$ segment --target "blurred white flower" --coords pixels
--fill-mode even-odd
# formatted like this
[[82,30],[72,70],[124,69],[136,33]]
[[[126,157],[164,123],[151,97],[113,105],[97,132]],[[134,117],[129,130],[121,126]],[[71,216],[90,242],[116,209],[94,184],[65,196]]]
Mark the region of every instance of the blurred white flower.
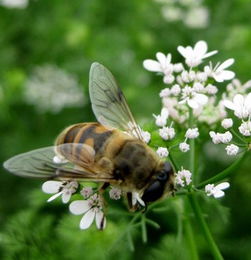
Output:
[[158,115],[153,114],[153,115],[155,118],[155,123],[158,127],[162,127],[166,125],[168,116],[169,116],[168,109],[164,107],[163,109],[162,107],[161,113],[162,114]]
[[185,142],[183,142],[179,144],[179,148],[181,152],[186,152],[190,150],[190,145]]
[[237,155],[238,151],[239,151],[239,147],[233,144],[229,144],[231,145],[226,146],[225,151],[226,149],[227,155],[233,156]]
[[213,55],[217,53],[217,51],[212,51],[207,53],[208,47],[206,42],[204,41],[198,41],[193,48],[190,46],[185,47],[181,46],[178,46],[178,50],[180,53],[185,59],[186,64],[190,67],[195,67],[202,63],[203,59],[204,59]]
[[164,127],[160,129],[159,130],[159,135],[160,135],[162,139],[166,140],[170,140],[174,138],[175,134],[175,129],[171,127]]
[[169,96],[171,92],[169,88],[166,88],[162,89],[159,95],[161,98],[168,97]]
[[113,186],[109,192],[109,195],[111,199],[115,200],[119,200],[121,197],[122,193],[121,189],[114,187]]
[[215,198],[220,198],[224,196],[226,194],[222,191],[230,187],[230,184],[228,182],[224,182],[215,186],[214,184],[209,184],[205,186],[205,191],[208,197],[209,196],[213,196]]
[[72,194],[75,193],[78,187],[78,183],[75,181],[45,181],[47,182],[43,183],[42,188],[43,192],[47,193],[48,194],[55,194],[46,201],[49,202],[53,200],[62,195],[62,202],[64,203],[68,203],[70,199]]
[[169,154],[168,149],[164,147],[158,147],[157,151],[155,152],[162,158],[164,158],[168,156]]
[[222,81],[233,79],[235,75],[235,73],[231,71],[227,70],[226,69],[231,66],[234,62],[234,58],[233,60],[232,58],[227,60],[221,64],[219,62],[213,69],[211,63],[210,66],[205,66],[204,70],[207,74],[208,76],[213,78],[218,82],[224,82]]
[[249,121],[245,122],[243,122],[238,129],[239,129],[239,132],[244,136],[251,136],[251,122]]
[[183,187],[188,185],[190,184],[192,180],[191,181],[192,173],[188,170],[182,169],[182,170],[177,172],[175,181],[176,181],[177,184]]
[[106,224],[106,219],[102,209],[102,200],[100,196],[96,194],[94,194],[87,200],[78,200],[74,201],[70,204],[69,209],[71,213],[76,215],[80,215],[84,214],[80,222],[80,228],[82,229],[86,229],[90,227],[94,220],[95,218],[97,228],[101,230],[105,228]]
[[183,15],[182,9],[178,7],[167,5],[169,6],[164,6],[161,10],[163,17],[168,21],[172,22],[176,21],[181,20],[181,19]]
[[45,112],[49,111],[53,113],[57,113],[61,111],[64,107],[76,107],[84,105],[84,97],[80,87],[75,77],[67,73],[55,66],[51,65],[45,65],[34,69],[33,73],[27,81],[25,86],[24,95],[25,100],[30,104],[35,105],[40,112]]
[[230,118],[226,118],[221,122],[221,126],[226,129],[228,129],[232,127],[233,125],[233,120]]
[[93,191],[92,187],[84,187],[80,192],[81,195],[86,199],[90,197],[93,193]]
[[208,8],[201,6],[194,6],[188,10],[183,19],[184,19],[184,22],[188,27],[193,28],[205,28],[208,26],[209,22],[209,12]]
[[8,8],[18,8],[23,9],[27,7],[29,3],[29,1],[27,0],[1,0],[0,3],[0,5],[4,6]]
[[177,63],[173,65],[173,68],[174,72],[179,73],[183,71],[184,69],[184,67],[182,63]]
[[151,134],[147,131],[142,131],[141,133],[144,141],[145,143],[149,143],[151,139]]
[[168,75],[172,74],[173,70],[173,64],[171,64],[171,54],[168,54],[166,55],[160,52],[159,51],[156,55],[157,60],[147,59],[143,61],[143,65],[145,69],[154,72],[160,72],[164,74],[164,75]]
[[175,78],[172,74],[167,74],[169,75],[165,75],[163,79],[163,82],[166,84],[172,84],[174,82]]
[[224,100],[223,102],[225,107],[226,107],[234,111],[234,113],[238,118],[243,119],[244,119],[251,115],[251,94],[250,92],[247,96],[243,96],[245,95],[238,94],[234,96],[233,101],[228,100]]
[[198,137],[199,135],[199,133],[198,128],[190,128],[186,131],[185,136],[186,138],[190,139],[194,139]]

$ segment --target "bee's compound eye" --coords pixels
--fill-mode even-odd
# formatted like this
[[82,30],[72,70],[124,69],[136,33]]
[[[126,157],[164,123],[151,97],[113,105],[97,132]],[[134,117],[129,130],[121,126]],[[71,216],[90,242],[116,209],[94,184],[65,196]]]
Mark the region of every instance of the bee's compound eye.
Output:
[[166,181],[168,179],[168,175],[167,172],[163,171],[161,171],[157,176],[157,180],[162,181]]

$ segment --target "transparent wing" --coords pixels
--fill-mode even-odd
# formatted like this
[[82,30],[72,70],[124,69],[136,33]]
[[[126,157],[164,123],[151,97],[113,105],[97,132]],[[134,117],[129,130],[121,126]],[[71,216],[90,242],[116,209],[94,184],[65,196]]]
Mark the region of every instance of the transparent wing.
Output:
[[93,111],[98,121],[105,126],[117,128],[125,131],[132,136],[137,138],[143,141],[140,127],[136,123],[128,106],[125,98],[121,90],[118,86],[113,76],[109,70],[102,65],[98,63],[93,63],[90,70],[89,85],[89,90],[91,102]]
[[[24,177],[41,178],[66,180],[69,179],[73,179],[97,181],[107,181],[112,180],[112,176],[106,176],[104,173],[102,176],[98,176],[91,168],[93,161],[94,156],[93,149],[89,146],[81,144],[72,144],[69,143],[56,146],[47,147],[30,151],[26,153],[20,154],[11,158],[4,163],[4,168],[13,174],[18,175]],[[55,156],[60,156],[63,161],[60,163],[55,163]]]

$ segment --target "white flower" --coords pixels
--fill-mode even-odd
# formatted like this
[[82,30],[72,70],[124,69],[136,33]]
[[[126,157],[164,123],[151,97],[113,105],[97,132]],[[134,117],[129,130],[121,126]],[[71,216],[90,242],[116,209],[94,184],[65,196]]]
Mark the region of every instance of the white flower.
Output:
[[184,70],[183,64],[181,63],[177,63],[173,65],[173,68],[174,72],[178,73]]
[[75,181],[64,181],[66,182],[58,181],[45,181],[47,182],[43,183],[42,188],[43,192],[50,194],[55,194],[47,200],[49,202],[55,199],[61,195],[62,195],[62,202],[64,203],[68,203],[70,199],[72,194],[76,192],[78,185],[79,184]]
[[175,134],[175,129],[171,127],[164,127],[160,129],[159,130],[159,134],[162,138],[162,139],[166,140],[170,140],[174,138]]
[[228,100],[224,100],[223,102],[224,106],[234,111],[234,113],[238,118],[243,119],[244,119],[251,115],[251,93],[250,93],[246,96],[244,96],[240,94],[235,95],[233,99],[233,102]]
[[165,75],[163,79],[163,82],[166,84],[172,84],[175,79],[175,77],[171,74],[167,74],[169,75]]
[[69,207],[70,212],[76,215],[79,215],[84,214],[80,222],[80,228],[82,229],[86,229],[90,227],[94,220],[95,218],[96,222],[96,225],[98,229],[104,229],[106,225],[106,220],[104,214],[102,210],[102,201],[100,196],[96,194],[94,194],[87,200],[77,200],[72,202]]
[[175,84],[175,86],[174,84],[170,90],[170,93],[174,95],[174,96],[178,96],[180,94],[181,90],[180,86],[177,84]]
[[168,75],[172,74],[173,70],[173,64],[171,64],[171,54],[168,54],[166,55],[160,52],[159,51],[156,55],[157,61],[150,59],[144,60],[143,63],[143,67],[147,70],[154,72],[160,72],[166,75]]
[[142,131],[141,134],[145,143],[149,143],[151,138],[151,134],[150,133],[146,131]]
[[159,95],[161,98],[168,97],[170,94],[171,93],[169,88],[164,88],[166,89],[162,89]]
[[185,142],[183,142],[179,144],[179,148],[181,152],[186,152],[190,150],[190,145]]
[[203,91],[204,88],[203,84],[202,84],[199,82],[195,82],[193,85],[193,90],[197,92],[199,92]]
[[27,103],[34,105],[41,112],[48,112],[56,113],[60,112],[63,108],[68,107],[78,107],[84,105],[84,96],[80,86],[76,77],[66,72],[55,66],[51,65],[44,65],[46,66],[36,67],[32,74],[28,79],[24,87],[24,97]]
[[182,169],[182,170],[177,172],[176,176],[176,180],[175,178],[177,184],[183,187],[188,185],[190,184],[192,180],[191,181],[192,173],[188,170]]
[[188,83],[190,80],[189,76],[189,72],[185,70],[183,70],[181,74],[181,78],[183,82]]
[[[191,9],[190,7],[186,13],[185,11],[185,17],[183,18],[184,22],[188,27],[193,28],[204,28],[208,26],[209,18],[209,9],[203,6],[198,6],[195,4],[194,7],[192,3],[188,3],[191,4]],[[195,3],[195,1],[193,2]]]
[[233,125],[233,120],[231,118],[227,118],[225,119],[221,122],[221,126],[226,129],[228,129],[232,127]]
[[168,149],[164,147],[158,147],[157,151],[155,152],[162,158],[164,158],[168,156],[169,154]]
[[137,203],[138,202],[141,206],[145,207],[145,203],[141,198],[138,192],[132,192],[132,204],[134,207]]
[[213,69],[211,64],[211,66],[205,66],[204,70],[207,74],[208,76],[213,78],[218,82],[224,82],[222,81],[233,79],[235,75],[235,73],[231,71],[225,69],[229,67],[234,63],[234,58],[233,60],[232,58],[227,60],[221,64],[218,63]]
[[202,63],[203,59],[211,56],[217,53],[217,51],[212,51],[208,53],[207,52],[208,47],[206,42],[204,41],[198,41],[193,48],[190,46],[185,47],[181,46],[178,46],[178,50],[180,53],[185,59],[186,64],[190,67],[194,67],[197,66]]
[[194,139],[198,137],[199,135],[199,133],[198,128],[190,128],[186,131],[185,136],[186,138],[190,139]]
[[228,131],[224,133],[215,133],[214,131],[210,131],[209,134],[212,139],[212,140],[214,144],[225,143],[223,144],[229,143],[232,139],[232,134]]
[[185,86],[182,90],[182,100],[178,103],[183,104],[187,103],[191,108],[197,109],[201,106],[205,105],[208,101],[208,97],[206,95],[202,94],[200,94],[194,91],[193,88],[189,87],[190,86]]
[[239,129],[239,131],[242,135],[247,136],[251,136],[251,122],[249,121],[245,122],[243,122],[238,129]]
[[86,199],[90,197],[93,193],[93,191],[92,187],[84,187],[80,192],[81,195]]
[[206,93],[209,93],[207,94],[213,95],[217,93],[218,91],[217,87],[211,84],[208,84],[205,89]]
[[197,80],[201,82],[203,82],[207,81],[207,73],[203,72],[197,72],[196,77]]
[[239,149],[239,147],[233,144],[229,145],[225,148],[225,149],[227,153],[227,155],[234,156],[238,153]]
[[214,184],[209,184],[205,186],[205,191],[208,197],[209,196],[213,196],[215,198],[220,198],[224,196],[226,194],[222,191],[230,187],[230,184],[228,182],[224,182],[215,186]]
[[117,187],[112,187],[110,191],[109,190],[109,195],[111,199],[116,200],[120,199],[122,194],[122,193],[121,189],[115,188]]
[[155,124],[160,127],[162,127],[166,125],[168,116],[169,116],[168,109],[164,107],[163,109],[162,107],[161,114],[159,115],[154,115],[153,113],[153,117],[154,116],[156,120],[155,119]]

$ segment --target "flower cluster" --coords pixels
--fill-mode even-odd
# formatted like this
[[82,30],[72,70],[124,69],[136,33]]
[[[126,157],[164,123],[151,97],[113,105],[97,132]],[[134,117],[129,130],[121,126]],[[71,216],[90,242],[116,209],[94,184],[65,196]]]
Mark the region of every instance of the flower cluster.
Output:
[[26,102],[30,104],[35,105],[37,109],[41,112],[45,112],[49,111],[53,113],[57,113],[61,111],[64,107],[75,107],[82,106],[84,102],[84,97],[80,87],[75,77],[67,73],[61,69],[55,66],[50,65],[46,65],[35,68],[32,74],[26,83],[24,95]]
[[[250,148],[249,139],[244,139],[251,136],[251,93],[248,94],[251,88],[251,80],[242,85],[240,81],[234,78],[235,74],[230,68],[234,62],[233,58],[226,59],[225,61],[214,64],[210,61],[206,62],[208,58],[217,54],[217,50],[209,50],[206,41],[199,41],[193,46],[178,46],[177,50],[184,59],[184,63],[177,63],[173,62],[171,53],[165,54],[159,51],[156,55],[156,60],[150,59],[144,60],[143,66],[147,71],[155,72],[163,77],[163,83],[165,87],[159,93],[163,105],[159,115],[154,113],[155,123],[158,128],[160,138],[166,143],[166,147],[158,147],[157,152],[161,159],[169,156],[173,149],[178,146],[179,150],[184,153],[192,153],[190,144],[194,144],[194,139],[200,138],[200,133],[202,124],[209,129],[208,134],[214,144],[224,144],[227,155],[234,156],[238,154],[243,147]],[[181,187],[191,186],[192,180],[192,173],[182,168],[176,174],[176,184]],[[227,188],[229,184],[223,183],[218,185],[210,184],[205,187],[206,195],[218,198],[224,195],[223,189]],[[220,88],[225,88],[221,85],[230,80],[233,80],[226,87],[226,91],[221,91],[221,98],[219,98],[219,83],[221,83]],[[236,120],[242,120],[237,127],[239,133],[236,134],[235,127]],[[223,131],[215,131],[220,127],[222,127]],[[235,115],[235,119],[231,116],[231,112]]]

